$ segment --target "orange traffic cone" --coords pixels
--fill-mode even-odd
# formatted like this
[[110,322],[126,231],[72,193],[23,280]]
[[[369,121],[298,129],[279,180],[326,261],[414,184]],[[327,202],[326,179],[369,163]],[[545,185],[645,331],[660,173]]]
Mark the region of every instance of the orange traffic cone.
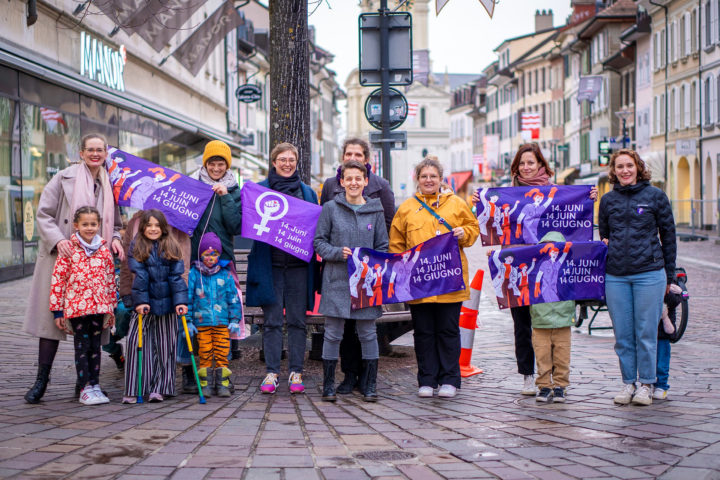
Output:
[[460,328],[461,346],[461,352],[459,361],[461,373],[461,377],[467,377],[483,373],[481,369],[470,364],[474,339],[474,335],[477,324],[478,311],[484,273],[483,269],[478,269],[470,285],[470,299],[463,302],[461,309],[459,324]]

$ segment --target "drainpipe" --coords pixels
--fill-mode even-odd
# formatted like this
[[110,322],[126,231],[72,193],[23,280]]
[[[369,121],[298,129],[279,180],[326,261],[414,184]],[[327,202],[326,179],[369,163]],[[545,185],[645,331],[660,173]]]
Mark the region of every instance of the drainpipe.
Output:
[[667,191],[668,181],[667,145],[668,139],[668,86],[667,82],[668,78],[669,40],[668,7],[653,0],[649,0],[650,4],[663,8],[665,19],[665,36],[666,40],[665,45],[665,64],[664,68],[665,86],[665,110],[664,133],[664,146],[665,160],[664,177],[666,185],[666,189]]
[[26,23],[28,27],[29,27],[35,24],[38,18],[37,9],[37,0],[28,0],[27,7],[27,12]]

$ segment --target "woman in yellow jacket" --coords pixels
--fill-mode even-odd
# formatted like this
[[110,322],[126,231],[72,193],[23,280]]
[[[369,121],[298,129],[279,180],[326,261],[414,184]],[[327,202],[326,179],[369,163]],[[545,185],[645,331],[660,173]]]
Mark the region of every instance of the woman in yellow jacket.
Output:
[[[427,157],[416,166],[414,175],[418,185],[418,193],[404,202],[395,214],[390,231],[389,253],[403,252],[438,235],[452,231],[459,243],[465,284],[469,285],[467,259],[462,248],[471,247],[479,236],[479,222],[465,202],[442,183],[443,168],[435,157]],[[446,294],[409,301],[414,331],[414,344],[418,368],[419,397],[432,397],[434,389],[439,386],[438,397],[454,397],[461,382],[459,359],[461,349],[459,325],[459,318],[462,302],[470,297],[468,289]]]

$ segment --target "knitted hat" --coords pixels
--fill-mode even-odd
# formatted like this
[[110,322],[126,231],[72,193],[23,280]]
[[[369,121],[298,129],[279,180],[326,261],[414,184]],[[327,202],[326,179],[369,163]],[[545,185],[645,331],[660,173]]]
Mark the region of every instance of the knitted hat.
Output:
[[213,157],[220,157],[224,159],[227,163],[228,167],[230,167],[232,162],[231,150],[229,146],[225,143],[219,140],[212,140],[206,144],[203,155],[203,166],[205,166],[208,160]]
[[211,248],[215,250],[220,253],[222,252],[222,245],[221,241],[217,235],[212,232],[208,232],[203,235],[200,242],[198,254],[201,255],[206,251]]

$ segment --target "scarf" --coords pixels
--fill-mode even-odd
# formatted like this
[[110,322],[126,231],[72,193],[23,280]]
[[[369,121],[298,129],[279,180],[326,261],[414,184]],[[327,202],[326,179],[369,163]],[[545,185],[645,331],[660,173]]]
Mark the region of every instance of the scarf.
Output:
[[205,275],[210,276],[214,275],[219,272],[222,267],[219,262],[212,267],[208,267],[204,264],[202,260],[196,260],[193,265],[199,270],[201,274]]
[[83,238],[76,232],[75,237],[82,248],[83,248],[89,258],[96,253],[105,242],[101,236],[96,234],[90,243],[85,242]]
[[278,174],[273,166],[270,170],[268,178],[270,188],[276,191],[286,194],[295,196],[295,193],[300,189],[301,182],[297,170],[289,177],[284,177]]
[[234,174],[228,169],[225,173],[223,177],[218,180],[215,180],[211,178],[205,167],[202,167],[199,173],[199,180],[206,184],[210,185],[221,184],[225,186],[228,190],[233,187],[238,186],[237,180]]
[[551,184],[549,180],[549,176],[543,166],[540,166],[536,175],[532,177],[528,178],[523,178],[519,176],[513,176],[512,185],[515,186],[546,186]]
[[[76,174],[72,198],[70,202],[71,208],[71,215],[81,207],[86,206],[97,206],[98,201],[95,198],[95,181],[90,171],[85,163],[82,162],[76,166]],[[114,196],[106,169],[104,167],[99,169],[98,179],[100,180],[101,186],[100,199],[102,199],[102,205],[99,209],[102,218],[101,229],[100,233],[109,246],[112,242],[114,230],[115,212]]]

